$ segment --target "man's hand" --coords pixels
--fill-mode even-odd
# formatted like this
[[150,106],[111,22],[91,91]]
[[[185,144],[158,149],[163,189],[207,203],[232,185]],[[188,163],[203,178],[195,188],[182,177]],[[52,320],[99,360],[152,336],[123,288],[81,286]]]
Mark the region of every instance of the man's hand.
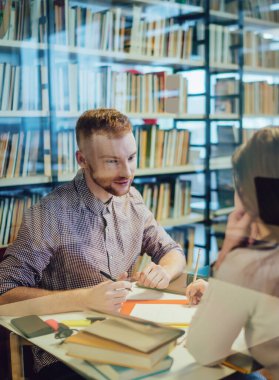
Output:
[[142,272],[138,272],[134,275],[134,279],[136,280],[138,284],[146,287],[162,289],[168,287],[171,277],[165,267],[160,265],[156,265],[155,263],[151,262],[146,266]]
[[198,279],[187,286],[186,291],[186,296],[189,300],[189,303],[195,305],[196,305],[200,302],[201,298],[203,295],[208,286],[208,283],[202,279]]
[[95,307],[103,309],[109,311],[119,311],[122,305],[126,300],[127,296],[130,292],[126,289],[130,289],[132,285],[129,281],[115,281],[117,282],[109,281],[105,281],[93,287],[79,290],[82,304],[86,308],[90,307],[94,308]]

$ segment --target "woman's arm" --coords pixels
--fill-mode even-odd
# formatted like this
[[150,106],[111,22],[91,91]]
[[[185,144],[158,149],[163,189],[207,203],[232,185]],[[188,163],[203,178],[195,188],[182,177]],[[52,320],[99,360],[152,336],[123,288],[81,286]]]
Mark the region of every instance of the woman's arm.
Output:
[[247,289],[236,286],[230,283],[214,279],[210,279],[208,288],[205,293],[194,317],[191,324],[187,338],[186,346],[197,361],[204,365],[212,365],[221,360],[230,354],[232,344],[237,337],[249,318],[249,312],[251,308],[251,299],[247,293]]

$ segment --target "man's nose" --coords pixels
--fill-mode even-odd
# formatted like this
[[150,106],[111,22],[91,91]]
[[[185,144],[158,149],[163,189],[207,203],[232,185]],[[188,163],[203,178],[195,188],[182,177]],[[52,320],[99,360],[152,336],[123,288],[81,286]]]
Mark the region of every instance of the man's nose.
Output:
[[127,177],[125,178],[131,177],[132,173],[131,167],[130,167],[129,163],[126,163],[122,165],[121,170],[121,174],[120,172],[121,177]]

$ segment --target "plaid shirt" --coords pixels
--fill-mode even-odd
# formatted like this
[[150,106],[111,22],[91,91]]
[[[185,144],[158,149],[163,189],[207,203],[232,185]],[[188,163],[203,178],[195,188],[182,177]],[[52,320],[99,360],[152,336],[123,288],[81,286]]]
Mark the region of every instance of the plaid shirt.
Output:
[[[100,270],[111,274],[114,279],[127,270],[130,276],[137,258],[141,253],[145,252],[152,256],[152,260],[156,263],[171,249],[176,249],[183,254],[182,250],[155,220],[152,213],[147,209],[139,192],[132,186],[129,193],[121,197],[112,196],[111,201],[105,204],[93,196],[87,186],[81,170],[72,181],[57,188],[39,202],[26,211],[16,241],[7,249],[4,260],[0,265],[0,294],[19,286],[36,287],[51,290],[64,290],[92,286],[96,285],[104,280]],[[52,363],[56,359],[41,350],[35,349],[35,370],[39,370],[44,366]]]

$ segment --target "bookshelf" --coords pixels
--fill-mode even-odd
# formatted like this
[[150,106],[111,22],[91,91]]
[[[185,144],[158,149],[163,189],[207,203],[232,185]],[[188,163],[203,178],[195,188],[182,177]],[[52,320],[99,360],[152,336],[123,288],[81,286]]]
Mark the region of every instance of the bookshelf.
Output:
[[[218,205],[216,181],[222,172],[229,173],[231,167],[230,156],[232,150],[226,151],[234,132],[233,148],[251,135],[256,128],[269,124],[278,125],[278,102],[267,101],[278,98],[279,85],[277,37],[272,36],[272,31],[278,27],[278,11],[259,12],[259,8],[269,9],[270,1],[238,0],[227,1],[203,0],[169,1],[165,0],[93,0],[37,1],[25,0],[21,2],[8,2],[0,11],[5,21],[0,29],[0,199],[1,204],[0,223],[2,234],[1,246],[9,244],[15,236],[13,225],[20,222],[19,202],[26,207],[61,183],[72,180],[76,172],[74,127],[77,119],[85,109],[103,107],[114,107],[128,115],[132,122],[138,146],[138,165],[135,184],[146,195],[151,209],[163,203],[168,210],[162,218],[159,211],[159,222],[185,246],[193,246],[193,232],[197,223],[204,226],[204,263],[208,264],[213,247],[211,234],[214,218],[226,215],[232,208]],[[192,185],[186,196],[183,183],[188,182]],[[168,193],[160,201],[160,188]],[[259,100],[264,94],[266,101],[263,105]],[[191,208],[191,204],[198,204],[202,207]],[[203,87],[198,85],[202,77]],[[169,183],[169,191],[163,188]]]
[[[212,89],[215,96],[211,96],[211,103],[221,101],[215,108],[219,113],[211,116],[211,134],[213,126],[213,136],[225,141],[225,148],[232,149],[240,143],[247,141],[257,129],[265,126],[278,125],[278,82],[279,78],[278,63],[278,31],[279,12],[270,1],[245,0],[228,2],[224,1],[211,1],[210,17],[213,21],[221,23],[223,27],[230,22],[230,28],[238,39],[235,52],[238,56],[234,66],[228,65],[221,70],[220,64],[213,63],[214,73],[218,73],[220,80],[216,79]],[[219,201],[219,208],[211,210],[210,216],[211,220],[211,236],[210,243],[212,243],[212,236],[216,236],[217,242],[211,246],[211,250],[219,248],[225,231],[226,216],[233,210],[230,206],[223,208]],[[212,174],[210,178],[211,184],[210,203],[218,202],[218,187],[216,183],[216,177],[220,171],[227,173],[231,163],[225,158],[224,150],[219,148],[221,157],[211,158],[210,163]],[[222,122],[223,126],[228,125],[231,118],[231,132],[216,132],[217,121]],[[211,154],[217,155],[216,140],[212,137],[215,144],[211,145]],[[223,42],[226,36],[223,32]],[[219,161],[220,167],[215,160]],[[228,183],[224,183],[227,188]],[[223,198],[222,202],[227,201]]]

